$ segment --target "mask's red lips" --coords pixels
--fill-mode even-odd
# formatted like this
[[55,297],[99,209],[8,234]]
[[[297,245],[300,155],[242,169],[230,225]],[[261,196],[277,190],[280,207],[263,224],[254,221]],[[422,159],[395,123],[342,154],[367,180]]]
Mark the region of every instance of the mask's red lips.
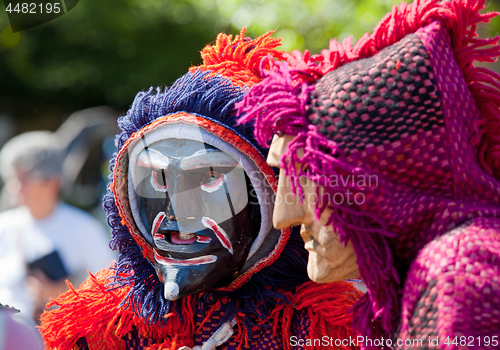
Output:
[[202,236],[197,236],[197,240],[195,240],[199,243],[203,243],[205,244],[210,243],[211,239],[210,237]]
[[[170,240],[172,244],[183,245],[187,245],[191,244],[195,242],[206,244],[211,243],[211,237],[201,236],[192,233],[176,231],[171,231]],[[152,229],[152,235],[154,239],[161,240],[165,239],[165,235],[162,233],[158,233],[159,227],[167,215],[163,212],[159,212],[153,222]]]
[[173,244],[182,244],[186,245],[194,243],[197,239],[197,236],[193,234],[189,233],[174,231],[172,231],[171,234],[170,239]]

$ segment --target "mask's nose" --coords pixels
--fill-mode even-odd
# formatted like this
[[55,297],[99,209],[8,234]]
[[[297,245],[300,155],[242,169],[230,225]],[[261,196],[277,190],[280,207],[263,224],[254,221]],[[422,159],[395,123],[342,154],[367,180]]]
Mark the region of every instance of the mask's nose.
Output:
[[177,221],[176,219],[175,212],[173,208],[171,200],[167,197],[167,205],[164,212],[165,212],[165,217],[161,224],[160,229],[163,230],[178,231]]
[[167,220],[174,220],[178,222],[182,222],[186,220],[192,220],[194,219],[201,220],[204,214],[204,205],[200,185],[196,177],[188,176],[179,172],[175,169],[167,176],[167,180],[169,191],[169,200],[165,211]]
[[308,210],[307,206],[300,202],[300,198],[293,193],[289,178],[285,176],[284,170],[280,168],[280,175],[277,193],[276,194],[273,216],[273,224],[276,229],[280,229],[305,223],[309,222],[313,216]]

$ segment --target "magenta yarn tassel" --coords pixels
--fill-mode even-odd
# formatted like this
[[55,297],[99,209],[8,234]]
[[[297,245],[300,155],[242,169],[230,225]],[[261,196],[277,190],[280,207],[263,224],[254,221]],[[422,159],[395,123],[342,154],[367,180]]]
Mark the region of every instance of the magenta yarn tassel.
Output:
[[[281,161],[281,166],[291,181],[292,189],[296,195],[302,196],[302,189],[299,184],[299,177],[306,176],[310,181],[324,188],[320,204],[316,206],[316,216],[319,218],[325,209],[333,210],[326,225],[332,225],[340,237],[340,241],[346,244],[351,241],[355,250],[360,274],[369,289],[368,295],[358,301],[354,308],[353,327],[366,336],[375,338],[388,335],[394,329],[399,311],[400,299],[400,280],[399,275],[394,265],[393,256],[386,238],[396,236],[388,230],[380,219],[370,212],[360,210],[344,201],[339,203],[334,199],[337,194],[346,199],[348,190],[354,196],[358,193],[372,191],[371,187],[361,187],[353,182],[340,183],[336,186],[327,185],[333,176],[342,177],[351,176],[356,177],[369,175],[361,168],[350,166],[340,160],[342,151],[338,147],[336,143],[325,138],[317,130],[315,126],[310,125],[307,132],[302,132],[289,144],[288,148]],[[307,164],[307,169],[296,169],[295,163]],[[299,158],[298,153],[299,148],[303,150],[303,155]],[[320,195],[318,186],[318,199]]]
[[305,83],[297,82],[295,78],[300,71],[291,71],[287,62],[273,62],[270,70],[268,71],[261,68],[261,75],[266,78],[259,83],[254,85],[244,99],[235,105],[241,118],[238,120],[238,124],[245,123],[255,119],[255,130],[261,130],[255,133],[256,140],[263,146],[267,146],[267,140],[271,139],[274,133],[278,130],[290,135],[294,135],[307,125],[306,114],[306,106],[309,93],[313,91],[315,86],[310,86]]

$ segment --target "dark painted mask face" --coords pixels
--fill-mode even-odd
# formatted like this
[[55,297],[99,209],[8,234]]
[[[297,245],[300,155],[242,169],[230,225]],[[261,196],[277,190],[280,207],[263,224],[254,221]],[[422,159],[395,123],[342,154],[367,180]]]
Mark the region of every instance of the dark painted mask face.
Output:
[[251,218],[252,207],[249,202],[250,182],[240,164],[227,154],[202,142],[180,139],[166,139],[151,144],[139,154],[135,168],[134,185],[138,210],[143,224],[151,236],[149,240],[153,243],[156,271],[165,288],[164,293],[166,299],[175,300],[191,294],[215,289],[228,284],[239,274],[245,262],[258,230]]

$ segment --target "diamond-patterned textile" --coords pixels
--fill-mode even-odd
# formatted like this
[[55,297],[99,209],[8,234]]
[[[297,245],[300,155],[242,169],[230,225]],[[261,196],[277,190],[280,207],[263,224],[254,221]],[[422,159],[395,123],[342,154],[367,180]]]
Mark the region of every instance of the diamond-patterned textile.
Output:
[[[455,335],[469,330],[454,325],[481,320],[483,335],[500,329],[490,316],[491,302],[481,303],[487,293],[494,293],[493,300],[500,299],[497,281],[480,282],[483,275],[495,276],[486,272],[500,270],[500,252],[494,248],[488,261],[478,260],[477,251],[459,248],[454,242],[438,239],[468,221],[483,218],[500,221],[500,75],[482,67],[474,67],[474,61],[495,61],[500,55],[499,38],[479,39],[476,29],[479,23],[488,21],[498,13],[483,13],[485,0],[422,0],[396,7],[354,45],[347,39],[342,44],[332,39],[328,49],[317,55],[294,53],[286,57],[286,62],[277,62],[265,75],[265,80],[251,87],[238,109],[242,122],[254,121],[256,137],[263,146],[275,135],[295,136],[281,158],[281,165],[299,195],[302,175],[319,186],[318,197],[306,198],[316,206],[318,216],[329,209],[329,222],[342,241],[350,241],[354,248],[360,273],[370,292],[354,306],[353,326],[365,337],[395,336],[399,323],[402,335],[423,332],[433,322],[439,334]],[[431,286],[431,279],[421,283],[418,276],[413,275],[415,262],[425,247],[433,244],[447,244],[441,247],[456,256],[458,262],[469,258],[476,269],[467,285],[460,283],[465,276],[451,269],[434,276],[436,286]],[[477,242],[489,242],[490,229],[498,236],[500,232],[492,222],[474,221]],[[454,308],[440,308],[432,304],[435,291],[447,291],[446,300],[455,302]],[[440,267],[441,262],[430,257],[425,261],[428,275]],[[438,311],[437,318],[427,317],[429,308],[448,311],[446,318]],[[440,286],[442,276],[456,280]],[[452,343],[438,348],[455,348],[461,346]],[[474,308],[467,307],[463,302],[478,303]],[[462,299],[466,289],[470,300]],[[416,304],[419,310],[413,319]],[[469,328],[474,335],[475,324]]]
[[[476,218],[465,223],[459,227],[434,240],[425,246],[411,266],[405,286],[402,307],[402,326],[397,338],[405,340],[421,339],[428,349],[495,349],[499,347],[493,341],[500,331],[500,310],[499,283],[500,269],[498,259],[500,252],[500,220],[496,218]],[[413,347],[403,345],[396,349],[413,349]],[[438,341],[428,342],[437,337]]]
[[[362,168],[377,176],[377,184],[369,189],[362,209],[381,218],[395,236],[388,239],[393,255],[403,271],[409,268],[404,287],[400,329],[394,339],[421,339],[428,349],[464,349],[468,347],[451,344],[455,336],[492,336],[500,332],[500,323],[496,316],[500,309],[500,291],[498,283],[500,260],[500,181],[489,175],[478,165],[477,150],[470,144],[479,111],[455,60],[448,34],[440,22],[434,22],[369,58],[349,63],[327,74],[317,82],[308,102],[307,118],[326,138],[335,142],[343,154],[345,163]],[[490,348],[483,341],[481,346],[476,338],[475,348]],[[403,345],[396,349],[414,349],[416,345]],[[428,343],[438,335],[440,344]],[[460,226],[466,221],[472,219],[472,224]],[[443,344],[448,336],[450,345]]]
[[[500,86],[497,75],[485,69],[472,67],[473,58],[491,59],[498,55],[499,47],[478,48],[494,42],[474,38],[475,25],[481,16],[476,12],[484,3],[471,1],[422,1],[393,11],[375,30],[376,34],[364,37],[356,46],[333,44],[317,63],[307,55],[295,55],[288,63],[278,62],[264,82],[251,88],[239,110],[244,121],[255,118],[256,134],[264,141],[273,133],[295,135],[282,159],[286,173],[297,186],[302,175],[324,188],[321,200],[315,203],[318,210],[331,209],[330,222],[342,240],[352,241],[361,275],[369,288],[369,295],[357,305],[354,322],[361,335],[376,336],[431,337],[437,334],[442,341],[436,348],[453,349],[463,345],[442,343],[449,336],[499,333],[500,328],[492,314],[500,297],[498,282],[500,254],[492,237],[500,237],[500,182],[483,158],[489,146],[498,148],[498,142],[484,143],[492,130],[484,130],[484,125],[498,126],[499,122],[496,90],[487,85]],[[468,220],[473,221],[459,241],[444,238]],[[314,81],[311,77],[325,67],[329,58],[335,68]],[[489,259],[483,259],[479,247],[487,244]],[[468,260],[469,270],[459,272],[456,268]],[[456,259],[447,263],[441,252]],[[475,238],[465,246],[460,245],[470,236]],[[388,34],[378,31],[388,25]],[[397,39],[399,30],[408,34]]]
[[[317,82],[307,104],[307,118],[325,138],[334,141],[343,154],[343,162],[377,176],[377,183],[364,193],[366,200],[360,209],[376,216],[395,237],[387,238],[400,272],[408,270],[402,298],[400,327],[394,339],[421,339],[428,349],[467,349],[462,345],[452,344],[455,336],[472,336],[492,336],[500,332],[500,324],[496,316],[500,307],[500,292],[498,281],[500,270],[500,181],[486,173],[477,162],[477,150],[471,143],[479,117],[479,110],[454,57],[448,34],[440,22],[434,22],[369,58],[349,63],[327,74]],[[475,339],[474,348],[489,349],[494,345]],[[399,349],[415,349],[414,343],[395,347]],[[428,342],[439,336],[439,345]]]
[[[272,325],[268,323],[254,330],[253,335],[249,342],[248,346],[242,345],[240,349],[255,349],[270,350],[283,349],[282,331],[280,327],[274,331]],[[219,323],[223,315],[218,308],[212,314],[209,320],[201,328],[199,332],[195,333],[195,345],[201,345],[208,340],[219,327]],[[310,322],[307,313],[307,308],[295,313],[292,324],[292,334],[299,339],[308,339]],[[156,343],[154,340],[141,337],[137,330],[133,330],[125,336],[126,350],[143,350]],[[195,318],[195,326],[197,330],[200,326],[211,306],[204,303],[198,303]],[[216,349],[220,350],[235,350],[241,345],[236,339],[237,329],[234,335],[225,343]],[[298,346],[293,349],[305,349],[302,347]]]
[[440,95],[434,79],[428,53],[417,35],[411,34],[396,44],[388,47],[372,58],[352,62],[325,75],[315,86],[315,90],[311,93],[308,114],[311,123],[318,126],[318,130],[336,143],[348,156],[353,149],[363,151],[368,146],[374,147],[406,137],[444,125],[444,120],[439,99]]

